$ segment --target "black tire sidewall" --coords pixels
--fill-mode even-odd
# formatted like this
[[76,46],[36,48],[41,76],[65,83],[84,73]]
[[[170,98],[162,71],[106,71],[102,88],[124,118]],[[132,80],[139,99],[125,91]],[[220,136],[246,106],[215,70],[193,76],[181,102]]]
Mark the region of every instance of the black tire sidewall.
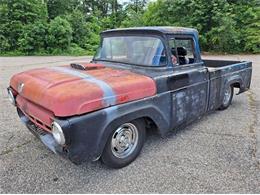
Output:
[[135,120],[130,122],[128,122],[133,124],[136,126],[138,133],[138,142],[136,147],[132,154],[125,158],[119,158],[115,156],[114,155],[111,149],[111,140],[114,133],[116,129],[112,132],[108,139],[101,157],[102,162],[108,166],[108,167],[115,168],[121,168],[128,165],[129,164],[136,159],[139,154],[140,153],[142,148],[145,141],[146,135],[145,124],[143,120],[139,119],[137,120]]
[[223,103],[224,99],[224,95],[223,97],[221,107],[220,105],[219,110],[223,110],[228,108],[231,104],[233,97],[234,91],[234,87],[231,85],[227,86],[231,88],[231,95],[227,105],[224,105],[224,101]]

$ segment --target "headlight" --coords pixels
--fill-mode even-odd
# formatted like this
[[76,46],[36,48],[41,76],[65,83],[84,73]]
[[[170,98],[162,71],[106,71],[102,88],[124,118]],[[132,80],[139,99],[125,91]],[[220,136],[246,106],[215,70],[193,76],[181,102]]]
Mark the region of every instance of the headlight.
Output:
[[15,105],[15,99],[11,89],[9,88],[7,89],[8,93],[8,98],[10,102],[14,105]]
[[61,127],[57,122],[53,122],[52,125],[52,134],[54,138],[57,142],[58,144],[63,145],[65,144],[65,138]]

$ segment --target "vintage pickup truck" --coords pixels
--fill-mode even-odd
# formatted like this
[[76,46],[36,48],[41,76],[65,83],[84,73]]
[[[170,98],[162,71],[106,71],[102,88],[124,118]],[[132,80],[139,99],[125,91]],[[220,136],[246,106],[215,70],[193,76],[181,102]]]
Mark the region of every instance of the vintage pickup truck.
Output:
[[252,70],[252,63],[244,61],[226,61],[201,59],[198,38],[198,33],[195,29],[176,27],[142,27],[122,29],[108,30],[101,33],[101,44],[91,63],[75,63],[63,66],[40,68],[27,71],[14,75],[11,79],[8,89],[9,100],[16,106],[19,116],[31,132],[39,138],[48,148],[78,164],[84,161],[101,159],[108,167],[121,168],[132,162],[139,154],[145,141],[146,130],[150,128],[156,128],[161,135],[165,136],[172,130],[181,128],[210,111],[226,109],[231,104],[234,88],[239,88],[238,94],[248,90],[250,86]]

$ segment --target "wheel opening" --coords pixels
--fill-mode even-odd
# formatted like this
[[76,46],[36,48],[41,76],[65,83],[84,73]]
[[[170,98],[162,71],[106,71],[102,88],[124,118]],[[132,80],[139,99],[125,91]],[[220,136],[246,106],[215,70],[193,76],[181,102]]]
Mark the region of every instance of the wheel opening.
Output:
[[156,134],[160,133],[159,132],[158,127],[154,121],[150,118],[148,117],[144,117],[145,124],[146,130],[147,133],[151,135]]
[[235,88],[239,88],[240,90],[240,83],[238,82],[231,85]]

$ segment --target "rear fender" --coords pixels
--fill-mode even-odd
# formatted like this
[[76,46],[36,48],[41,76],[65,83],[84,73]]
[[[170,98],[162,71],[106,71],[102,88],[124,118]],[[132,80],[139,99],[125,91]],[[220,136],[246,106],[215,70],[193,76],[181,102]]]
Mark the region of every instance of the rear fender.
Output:
[[227,79],[227,81],[225,87],[229,86],[233,86],[238,84],[239,86],[239,93],[238,91],[237,95],[245,91],[245,87],[243,83],[242,77],[239,75],[235,75]]

